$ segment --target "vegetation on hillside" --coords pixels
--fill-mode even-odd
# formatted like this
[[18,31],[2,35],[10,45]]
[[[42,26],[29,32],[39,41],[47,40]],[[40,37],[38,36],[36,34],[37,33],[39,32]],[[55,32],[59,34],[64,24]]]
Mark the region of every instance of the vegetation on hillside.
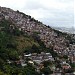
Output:
[[[46,47],[43,41],[41,41],[40,37],[37,35],[41,33],[37,32],[33,32],[33,34],[29,36],[28,34],[27,36],[24,32],[17,30],[19,29],[15,26],[16,25],[11,22],[13,21],[3,19],[3,20],[0,21],[0,75],[40,75],[40,74],[36,72],[35,67],[36,66],[31,66],[33,65],[27,63],[27,66],[23,67],[20,65],[15,64],[15,62],[19,60],[20,59],[19,56],[22,55],[24,54],[22,53],[28,53],[26,54],[31,53],[41,53],[43,50],[43,52],[47,52],[51,53],[51,54],[53,58],[58,57],[58,54],[57,53],[53,51],[53,46],[50,46],[50,48],[46,48]],[[67,41],[67,45],[68,47],[70,43],[71,44],[75,43],[75,39],[74,39],[69,35],[68,35],[65,33],[60,32],[56,30],[52,30],[57,34],[57,37],[64,37],[68,40],[70,41],[68,43]],[[53,72],[51,70],[49,67],[49,65],[52,63],[46,62],[42,63],[44,64],[44,67],[41,71],[41,73],[43,73],[47,75]],[[30,18],[30,21],[34,21],[40,23],[42,23],[38,21],[33,18],[30,17],[32,16],[29,16],[25,14],[24,14],[21,12],[17,11],[18,13],[23,14],[23,17],[28,18]],[[10,64],[7,63],[9,60],[13,62],[14,63]],[[67,59],[67,58],[65,55],[63,58]],[[75,66],[75,64],[70,64],[73,66]],[[49,26],[48,28],[50,28]],[[59,66],[59,63],[58,64]]]
[[[35,53],[41,53],[39,52],[45,51],[47,50],[44,44],[37,35],[35,32],[32,36],[30,36],[26,35],[22,32],[17,29],[19,28],[16,28],[14,24],[10,21],[3,19],[5,20],[0,21],[0,75],[39,75],[35,70],[35,68],[34,67],[30,67],[30,64],[28,67],[28,65],[24,67],[20,66],[17,66],[14,62],[13,64],[9,64],[8,65],[7,60],[16,61],[20,60],[19,59],[19,56],[23,54],[24,52],[26,53],[31,52],[29,53],[33,53],[37,52]],[[48,51],[50,51],[49,49]]]

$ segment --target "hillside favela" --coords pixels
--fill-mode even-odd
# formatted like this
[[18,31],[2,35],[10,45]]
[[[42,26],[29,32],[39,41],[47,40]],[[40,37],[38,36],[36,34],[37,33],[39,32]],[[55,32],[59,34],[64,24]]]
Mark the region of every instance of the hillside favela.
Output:
[[73,26],[71,30],[73,31],[71,32],[68,30],[71,28],[66,29],[66,28],[51,27],[50,25],[47,25],[40,21],[35,19],[31,16],[24,13],[18,10],[16,10],[16,11],[11,8],[4,7],[0,6],[0,75],[75,75],[75,32],[74,34],[75,30]]

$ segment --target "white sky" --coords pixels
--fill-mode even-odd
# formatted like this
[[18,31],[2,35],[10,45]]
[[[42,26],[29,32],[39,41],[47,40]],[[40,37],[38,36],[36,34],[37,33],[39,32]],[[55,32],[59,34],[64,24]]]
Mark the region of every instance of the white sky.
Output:
[[8,7],[12,9],[21,11],[29,15],[30,15],[36,19],[37,19],[48,25],[53,26],[70,27],[74,26],[74,0],[0,0],[0,6],[4,7]]

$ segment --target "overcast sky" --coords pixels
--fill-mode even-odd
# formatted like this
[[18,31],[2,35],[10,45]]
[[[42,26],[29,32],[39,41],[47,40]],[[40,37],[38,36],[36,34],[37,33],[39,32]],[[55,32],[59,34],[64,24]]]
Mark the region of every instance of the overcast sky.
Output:
[[36,19],[40,20],[41,21],[45,24],[52,26],[70,27],[74,26],[74,0],[0,0],[0,6],[4,7],[8,7],[12,9],[21,11],[29,15],[30,15]]

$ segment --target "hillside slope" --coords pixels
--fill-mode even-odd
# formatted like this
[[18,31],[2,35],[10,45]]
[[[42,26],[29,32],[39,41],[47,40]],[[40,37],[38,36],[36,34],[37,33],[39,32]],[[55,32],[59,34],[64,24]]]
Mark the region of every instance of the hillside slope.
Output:
[[[73,35],[61,32],[51,28],[51,27],[45,25],[41,22],[40,22],[37,20],[36,20],[30,16],[18,11],[15,11],[9,8],[1,7],[0,8],[0,74],[3,75],[42,75],[40,74],[35,71],[35,66],[37,69],[38,67],[36,67],[37,65],[33,66],[28,63],[27,64],[27,60],[30,60],[28,59],[24,60],[24,58],[23,58],[19,58],[23,56],[24,57],[24,53],[28,54],[30,53],[34,53],[34,57],[35,53],[40,54],[38,53],[44,52],[46,53],[47,52],[51,53],[52,57],[51,55],[52,59],[53,59],[59,56],[59,57],[63,57],[65,55],[69,57],[70,57],[74,58],[75,56],[74,54],[75,50],[75,35]],[[27,66],[23,67],[22,68],[21,61],[22,61],[23,63],[23,61],[25,62],[26,60]],[[19,63],[20,61],[20,64],[17,63]],[[54,63],[56,63],[55,61]]]
[[[50,27],[45,25],[41,22],[37,20],[36,20],[30,16],[18,11],[19,10],[15,11],[9,8],[1,7],[0,8],[0,20],[4,19],[9,21],[13,23],[9,25],[11,26],[11,28],[15,29],[13,28],[16,27],[18,31],[24,33],[24,35],[27,35],[31,37],[32,36],[35,40],[39,41],[40,40],[45,43],[44,44],[47,48],[51,48],[58,53],[61,52],[63,53],[63,51],[72,50],[72,48],[70,48],[70,45],[75,45],[75,35],[73,35],[61,32],[57,30],[53,29]],[[19,43],[18,41],[19,44],[21,39],[20,38],[20,36],[16,41],[19,39]],[[20,49],[22,45],[23,44],[20,44]],[[12,33],[12,29],[11,30]],[[17,33],[18,35],[18,32]]]
[[48,26],[45,25],[37,20],[36,21],[33,17],[32,19],[31,16],[30,16],[18,11],[13,11],[12,9],[3,7],[0,7],[0,16],[1,14],[2,18],[5,18],[7,20],[11,20],[16,27],[21,31],[25,32],[26,34],[31,35],[35,33],[37,33],[40,38],[44,43],[46,46],[46,47],[50,47],[53,46],[53,48],[58,50],[59,48],[61,51],[61,47],[63,51],[65,49],[67,48],[67,43],[69,46],[69,40],[64,37],[68,37],[68,35],[67,34],[56,31]]

